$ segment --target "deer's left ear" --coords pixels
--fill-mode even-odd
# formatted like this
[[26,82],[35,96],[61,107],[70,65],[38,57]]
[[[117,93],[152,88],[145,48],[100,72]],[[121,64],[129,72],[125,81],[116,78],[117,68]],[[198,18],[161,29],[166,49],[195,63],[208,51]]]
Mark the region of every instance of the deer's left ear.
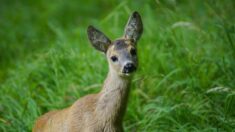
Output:
[[111,43],[111,41],[107,36],[97,29],[92,26],[89,26],[87,30],[88,37],[93,47],[94,47],[98,50],[104,52],[105,54],[108,48]]
[[133,12],[129,19],[125,28],[125,38],[129,39],[133,39],[136,43],[138,41],[142,34],[143,30],[143,26],[140,14],[137,12]]

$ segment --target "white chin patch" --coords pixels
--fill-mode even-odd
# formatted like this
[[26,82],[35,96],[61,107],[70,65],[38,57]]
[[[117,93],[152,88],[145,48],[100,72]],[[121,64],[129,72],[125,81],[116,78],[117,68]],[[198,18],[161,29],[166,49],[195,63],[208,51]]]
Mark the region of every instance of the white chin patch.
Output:
[[122,73],[123,76],[127,76],[128,77],[132,75],[132,73]]
[[128,77],[132,75],[134,73],[120,73],[120,76],[123,76]]
[[125,76],[130,76],[130,73],[124,73]]

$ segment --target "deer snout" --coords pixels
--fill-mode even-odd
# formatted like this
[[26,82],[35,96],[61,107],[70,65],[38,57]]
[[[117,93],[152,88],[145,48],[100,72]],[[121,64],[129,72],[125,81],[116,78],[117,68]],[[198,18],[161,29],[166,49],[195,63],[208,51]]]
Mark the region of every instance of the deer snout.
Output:
[[125,64],[125,65],[123,69],[123,73],[131,73],[135,71],[136,70],[136,66],[132,63],[129,63]]

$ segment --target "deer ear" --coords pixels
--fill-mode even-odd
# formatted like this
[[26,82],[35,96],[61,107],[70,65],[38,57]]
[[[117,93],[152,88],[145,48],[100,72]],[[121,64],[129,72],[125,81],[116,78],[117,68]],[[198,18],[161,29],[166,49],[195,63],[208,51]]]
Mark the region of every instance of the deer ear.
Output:
[[142,34],[143,30],[143,26],[140,14],[139,13],[135,11],[136,12],[133,12],[129,19],[125,28],[125,38],[129,39],[133,39],[136,43],[138,41]]
[[93,46],[94,47],[98,50],[104,52],[105,54],[108,48],[111,43],[110,39],[100,31],[92,26],[89,26],[87,30],[88,37],[90,41]]

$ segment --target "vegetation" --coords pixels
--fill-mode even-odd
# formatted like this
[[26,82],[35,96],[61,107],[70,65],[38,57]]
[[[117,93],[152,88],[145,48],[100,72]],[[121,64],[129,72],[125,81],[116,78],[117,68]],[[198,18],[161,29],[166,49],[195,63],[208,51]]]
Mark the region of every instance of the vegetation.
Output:
[[66,108],[81,96],[99,91],[108,70],[104,55],[94,50],[89,43],[87,38],[86,29],[90,24],[95,26],[114,39],[122,35],[124,27],[129,15],[136,10],[142,15],[144,26],[144,32],[138,46],[139,59],[140,63],[139,68],[132,82],[132,88],[127,111],[124,122],[125,130],[130,131],[150,132],[161,131],[203,131],[207,132],[220,131],[235,131],[235,19],[234,14],[235,4],[234,0],[197,0],[193,1],[181,0],[142,0],[138,1],[104,0],[97,1],[87,0],[39,0],[35,1],[29,0],[1,0],[0,7],[0,131],[15,132],[31,131],[33,125],[36,118],[49,110]]

